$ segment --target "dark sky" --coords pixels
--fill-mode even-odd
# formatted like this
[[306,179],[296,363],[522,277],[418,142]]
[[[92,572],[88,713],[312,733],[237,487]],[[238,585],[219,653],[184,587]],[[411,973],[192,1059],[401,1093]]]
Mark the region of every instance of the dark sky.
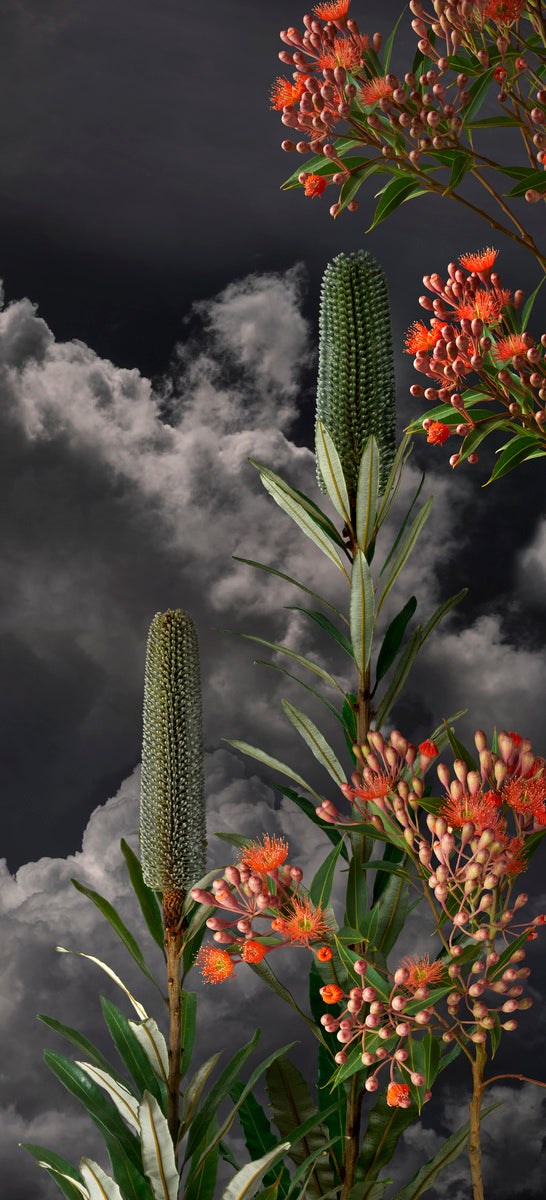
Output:
[[[275,673],[253,665],[253,646],[218,631],[226,627],[286,642],[341,669],[302,618],[282,606],[300,602],[287,586],[231,561],[232,554],[270,562],[340,601],[338,583],[261,491],[247,456],[266,462],[306,491],[314,487],[312,448],[319,288],[324,265],[340,250],[370,249],[386,271],[391,298],[401,429],[416,412],[408,390],[417,377],[402,350],[405,330],[418,317],[422,277],[468,251],[495,244],[504,286],[532,291],[540,277],[534,260],[455,205],[421,196],[368,236],[374,188],[362,193],[359,213],[330,219],[328,194],[317,200],[278,190],[296,161],[279,149],[286,131],[269,107],[269,86],[280,72],[278,30],[302,20],[294,1],[271,4],[219,0],[189,9],[169,0],[5,0],[0,7],[1,272],[7,304],[0,316],[1,468],[0,702],[1,892],[6,951],[0,959],[3,1027],[10,1032],[4,1060],[0,1149],[9,1200],[49,1200],[57,1190],[16,1147],[21,1139],[54,1145],[76,1163],[82,1153],[100,1154],[87,1123],[40,1064],[43,1045],[65,1048],[34,1021],[37,1008],[83,1028],[99,1042],[98,982],[79,961],[54,955],[56,943],[104,956],[126,977],[119,951],[68,881],[73,874],[119,903],[137,928],[120,861],[119,838],[125,835],[136,848],[143,667],[147,629],[155,611],[181,606],[196,615],[201,642],[210,829],[288,832],[292,855],[312,878],[325,845],[221,739],[239,738],[262,746],[321,784],[280,710],[280,697],[302,698]],[[443,716],[468,707],[460,734],[470,739],[475,728],[518,728],[545,754],[543,718],[546,665],[544,470],[540,462],[527,465],[498,486],[482,489],[493,455],[452,474],[446,450],[419,442],[402,494],[409,499],[426,467],[434,512],[386,619],[415,591],[420,618],[464,585],[470,596],[423,655],[395,719],[411,738],[425,737]],[[541,1092],[527,1084],[521,1091],[502,1089],[506,1104],[492,1119],[486,1168],[499,1200],[535,1200],[543,1194]],[[204,992],[203,1019],[221,1027],[224,1046],[234,1043],[233,1010],[244,1012],[250,1036],[259,998],[270,1041],[281,1020],[248,975],[222,995]],[[544,1051],[544,1011],[536,975],[535,1009],[505,1052],[505,1069],[537,1074]],[[526,1181],[509,1153],[501,1168],[492,1149],[509,1122],[530,1145]],[[428,1119],[404,1141],[408,1175],[436,1145],[438,1125]],[[363,31],[388,33],[400,10],[393,0],[369,10],[352,7]],[[459,1079],[441,1092],[444,1134],[462,1121],[466,1093]],[[464,1168],[458,1164],[436,1195],[466,1200]],[[417,924],[406,935],[401,955],[430,948]],[[536,869],[532,912],[546,909],[544,872]],[[408,20],[395,69],[415,52]],[[542,217],[538,206],[524,212],[537,235]],[[213,863],[221,863],[222,848],[211,836]],[[539,972],[540,942],[530,948]]]

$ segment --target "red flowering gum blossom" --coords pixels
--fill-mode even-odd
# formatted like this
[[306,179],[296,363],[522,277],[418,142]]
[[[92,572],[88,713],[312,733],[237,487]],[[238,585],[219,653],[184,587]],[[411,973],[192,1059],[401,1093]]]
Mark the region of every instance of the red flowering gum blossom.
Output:
[[333,957],[333,953],[329,946],[323,946],[318,949],[317,954],[317,958],[320,962],[324,962],[331,961]]
[[253,940],[247,940],[244,944],[241,950],[241,958],[248,963],[257,963],[261,961],[266,953],[267,948],[263,944]]
[[213,983],[218,983],[230,978],[234,973],[234,963],[228,952],[219,948],[211,947],[204,947],[199,952],[196,959],[196,963],[200,968],[206,982]]
[[452,429],[447,425],[437,421],[432,421],[427,428],[427,441],[430,443],[442,446],[452,433]]
[[339,1002],[343,996],[343,991],[338,985],[330,984],[320,989],[320,994],[323,1000],[327,1004],[335,1004]]
[[404,1084],[396,1084],[394,1083],[389,1086],[387,1093],[387,1104],[391,1107],[409,1107],[410,1099],[410,1090],[408,1085]]
[[312,173],[307,176],[304,185],[305,196],[320,197],[326,188],[327,184],[327,180],[324,176],[320,176]]

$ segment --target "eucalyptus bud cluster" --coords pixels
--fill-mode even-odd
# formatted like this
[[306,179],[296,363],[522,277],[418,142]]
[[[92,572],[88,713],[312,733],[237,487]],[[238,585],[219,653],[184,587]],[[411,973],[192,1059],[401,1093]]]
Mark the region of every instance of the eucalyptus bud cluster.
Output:
[[347,820],[328,798],[315,811],[321,819],[331,824],[358,824],[363,818],[381,833],[385,832],[384,817],[394,818],[411,839],[419,830],[414,815],[424,791],[424,775],[430,763],[439,753],[433,741],[425,741],[417,747],[395,729],[386,740],[379,731],[371,730],[364,744],[352,746],[361,768],[351,775],[351,784],[341,784],[341,791],[350,802],[353,810],[351,821]]

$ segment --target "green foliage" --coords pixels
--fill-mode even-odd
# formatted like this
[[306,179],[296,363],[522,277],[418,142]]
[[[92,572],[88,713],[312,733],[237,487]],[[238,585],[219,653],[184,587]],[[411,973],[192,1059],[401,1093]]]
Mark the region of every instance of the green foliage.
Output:
[[[381,458],[380,491],[384,489],[395,454],[395,387],[388,293],[384,274],[370,254],[360,252],[349,256],[340,254],[329,263],[324,274],[321,294],[317,419],[329,433],[341,462],[350,506],[355,507],[361,458],[370,434],[375,437]],[[322,491],[327,491],[326,481],[318,463],[317,478]]]
[[150,626],[146,658],[144,700],[140,831],[143,877],[148,887],[162,891],[187,891],[204,873],[206,866],[204,767],[200,670],[197,632],[192,618],[180,609],[156,614]]

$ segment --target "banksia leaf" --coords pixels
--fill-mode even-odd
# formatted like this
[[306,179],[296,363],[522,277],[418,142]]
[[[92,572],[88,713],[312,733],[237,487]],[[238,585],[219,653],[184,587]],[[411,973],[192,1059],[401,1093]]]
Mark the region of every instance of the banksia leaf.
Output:
[[175,923],[185,894],[206,870],[206,833],[201,688],[197,631],[192,618],[181,609],[155,614],[149,632],[145,672],[140,828],[141,853],[144,882],[151,888],[162,891],[165,919],[168,924],[169,905],[174,908],[170,918]]
[[[357,492],[360,461],[370,434],[375,437],[380,455],[380,492],[384,490],[395,455],[395,384],[389,302],[386,282],[382,269],[367,252],[348,255],[340,254],[329,263],[324,273],[321,293],[319,363],[316,415],[331,435],[342,464],[350,501],[353,508]],[[327,491],[321,472],[317,470],[318,483],[322,491]]]

